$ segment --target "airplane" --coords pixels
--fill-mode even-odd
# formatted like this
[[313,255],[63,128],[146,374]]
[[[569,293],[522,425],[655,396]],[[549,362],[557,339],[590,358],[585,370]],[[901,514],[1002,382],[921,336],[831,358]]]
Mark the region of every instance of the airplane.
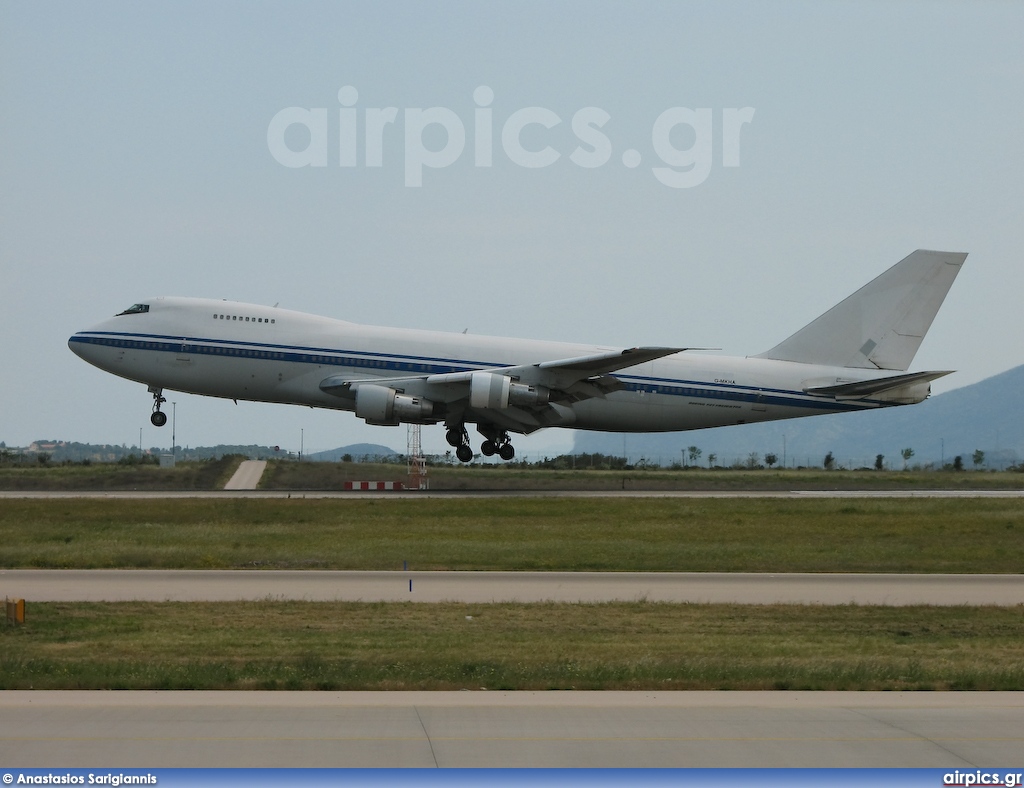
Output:
[[679,431],[920,403],[930,395],[932,382],[951,371],[907,371],[966,257],[965,253],[917,250],[799,331],[765,352],[749,357],[713,356],[700,347],[610,347],[370,326],[273,307],[215,299],[159,297],[142,301],[69,339],[69,348],[84,360],[112,374],[145,384],[153,397],[151,423],[159,428],[166,423],[164,390],[238,400],[283,403],[350,411],[371,425],[445,424],[447,440],[463,463],[475,458],[466,425],[473,424],[482,437],[481,454],[511,460],[516,456],[509,433],[526,434],[552,427],[619,432]]

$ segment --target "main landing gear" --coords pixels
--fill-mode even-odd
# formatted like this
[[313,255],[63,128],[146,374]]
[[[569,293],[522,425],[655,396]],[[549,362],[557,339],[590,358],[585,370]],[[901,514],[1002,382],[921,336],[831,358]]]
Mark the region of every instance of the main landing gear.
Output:
[[165,425],[167,421],[167,415],[161,411],[160,407],[162,403],[166,402],[166,398],[162,397],[162,388],[150,387],[149,390],[153,395],[154,400],[152,416],[150,420],[154,427],[161,427]]
[[[509,461],[515,457],[515,451],[508,433],[503,430],[499,430],[478,428],[485,438],[481,446],[481,453],[489,457],[497,454],[502,460]],[[469,440],[469,436],[463,424],[449,428],[446,434],[448,444],[456,448],[456,456],[462,462],[470,462],[473,458],[473,453]]]
[[447,442],[452,446],[456,448],[456,456],[462,462],[470,462],[473,458],[473,452],[469,442],[469,436],[463,424],[456,427],[451,427],[447,430],[446,437]]
[[515,451],[507,434],[503,432],[498,440],[486,439],[481,446],[481,452],[486,456],[493,456],[496,452],[500,458],[507,461],[513,459],[515,455]]

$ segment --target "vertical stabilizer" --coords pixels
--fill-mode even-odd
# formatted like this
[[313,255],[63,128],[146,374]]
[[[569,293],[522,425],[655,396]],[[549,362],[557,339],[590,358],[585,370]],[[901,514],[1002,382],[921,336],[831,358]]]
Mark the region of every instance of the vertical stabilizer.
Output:
[[917,250],[839,304],[775,347],[756,357],[841,367],[906,371],[967,256],[963,253]]

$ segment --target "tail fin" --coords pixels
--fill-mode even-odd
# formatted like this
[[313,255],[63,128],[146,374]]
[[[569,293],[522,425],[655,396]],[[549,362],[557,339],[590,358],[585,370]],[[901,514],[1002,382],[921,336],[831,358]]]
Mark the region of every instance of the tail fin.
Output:
[[778,345],[755,357],[841,367],[906,371],[968,254],[962,253],[917,250],[836,306]]

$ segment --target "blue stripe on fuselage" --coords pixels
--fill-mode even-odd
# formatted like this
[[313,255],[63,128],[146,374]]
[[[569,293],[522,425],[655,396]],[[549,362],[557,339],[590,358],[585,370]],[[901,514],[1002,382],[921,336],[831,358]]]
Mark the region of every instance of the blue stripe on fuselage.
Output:
[[[182,353],[230,358],[242,358],[335,366],[396,373],[433,375],[510,366],[506,364],[348,350],[208,338],[184,338],[176,336],[119,332],[82,332],[71,336],[70,342],[148,351]],[[808,408],[840,412],[865,409],[891,404],[876,401],[840,402],[809,397],[802,392],[781,389],[744,387],[734,384],[619,375],[626,391],[777,406]]]

